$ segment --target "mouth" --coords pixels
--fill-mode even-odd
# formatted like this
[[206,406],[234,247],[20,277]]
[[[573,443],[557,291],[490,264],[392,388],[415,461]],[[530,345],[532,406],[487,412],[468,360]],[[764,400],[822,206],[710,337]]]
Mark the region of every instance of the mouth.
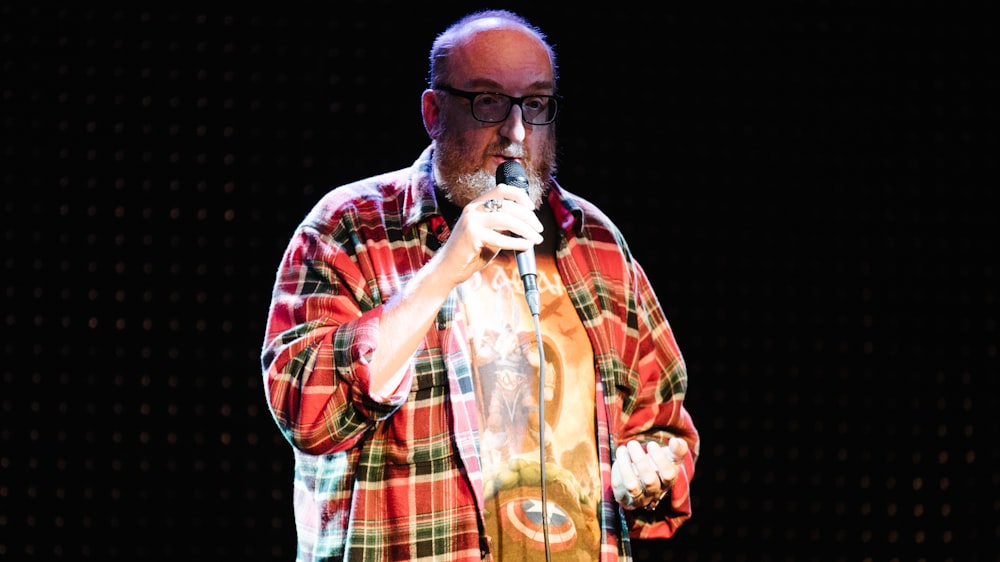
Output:
[[513,161],[517,162],[523,166],[524,166],[524,162],[521,158],[505,156],[501,155],[497,155],[492,159],[494,159],[497,167],[498,167],[505,162],[509,161]]

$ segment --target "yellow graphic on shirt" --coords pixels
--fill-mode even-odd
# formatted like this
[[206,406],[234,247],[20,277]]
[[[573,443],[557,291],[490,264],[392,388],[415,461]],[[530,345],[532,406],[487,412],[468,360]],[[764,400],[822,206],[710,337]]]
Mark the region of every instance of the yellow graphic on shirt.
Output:
[[541,301],[540,321],[544,362],[544,438],[547,511],[541,507],[541,488],[539,396],[539,354],[534,322],[525,302],[522,283],[513,256],[504,251],[485,269],[463,285],[463,300],[475,362],[480,424],[487,530],[493,540],[494,554],[503,559],[544,560],[543,516],[547,513],[550,548],[554,560],[593,560],[601,542],[596,509],[601,495],[595,431],[595,379],[592,350],[583,326],[555,270],[554,259],[539,254],[536,260]]

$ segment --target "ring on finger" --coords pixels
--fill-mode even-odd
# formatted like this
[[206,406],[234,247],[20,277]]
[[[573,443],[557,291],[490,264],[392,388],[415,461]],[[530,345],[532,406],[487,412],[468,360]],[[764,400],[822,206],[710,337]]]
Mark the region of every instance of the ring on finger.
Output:
[[630,494],[630,504],[634,505],[635,503],[636,505],[637,500],[645,495],[645,491],[644,489],[640,489],[639,491],[634,494]]
[[503,204],[502,200],[498,199],[487,199],[483,204],[484,209],[488,212],[497,212],[502,208]]
[[664,489],[657,498],[655,498],[643,508],[646,510],[649,511],[654,511],[657,507],[660,502],[668,495],[670,489]]

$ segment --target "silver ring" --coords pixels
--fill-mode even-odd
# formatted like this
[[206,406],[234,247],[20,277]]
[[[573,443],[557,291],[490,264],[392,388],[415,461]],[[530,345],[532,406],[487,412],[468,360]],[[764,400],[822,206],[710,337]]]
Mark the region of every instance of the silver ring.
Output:
[[657,508],[659,503],[668,495],[669,489],[662,491],[660,495],[648,504],[643,508],[648,511],[653,511]]
[[484,209],[488,212],[494,212],[498,211],[502,208],[503,204],[502,200],[498,199],[488,199],[483,203]]
[[640,490],[640,491],[630,497],[630,504],[634,505],[638,499],[644,496],[645,494],[645,490]]

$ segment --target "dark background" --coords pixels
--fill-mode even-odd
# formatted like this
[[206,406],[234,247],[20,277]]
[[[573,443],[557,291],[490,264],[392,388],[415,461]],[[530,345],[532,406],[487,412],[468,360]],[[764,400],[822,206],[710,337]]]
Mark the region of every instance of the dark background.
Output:
[[[1000,561],[1000,477],[997,470],[998,396],[997,100],[996,19],[958,3],[861,5],[853,10],[832,2],[796,3],[787,12],[653,11],[626,3],[593,8],[508,2],[544,28],[559,51],[565,103],[559,123],[562,185],[600,204],[623,230],[654,283],[687,360],[690,378],[687,404],[702,432],[703,446],[693,487],[694,517],[669,542],[638,545],[638,560],[713,561]],[[325,189],[412,162],[427,142],[418,111],[430,43],[442,28],[475,4],[324,3],[322,8],[263,7],[49,7],[25,2],[0,4],[0,116],[2,120],[3,360],[0,416],[0,559],[293,560],[292,456],[266,411],[258,357],[274,270],[292,229]]]

